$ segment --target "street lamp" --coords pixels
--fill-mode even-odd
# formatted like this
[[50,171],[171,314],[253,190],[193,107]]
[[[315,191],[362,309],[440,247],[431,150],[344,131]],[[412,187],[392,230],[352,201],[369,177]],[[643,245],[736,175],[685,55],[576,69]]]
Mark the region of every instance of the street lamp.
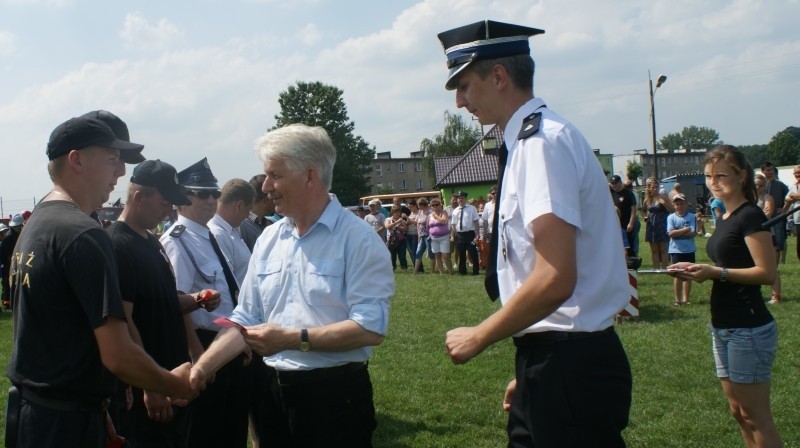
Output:
[[659,183],[658,172],[656,140],[656,128],[654,106],[654,99],[655,91],[666,81],[667,77],[665,75],[661,75],[657,78],[655,90],[653,87],[653,83],[649,72],[648,70],[649,87],[651,111],[650,118],[651,118],[652,132],[653,161],[654,165],[654,176]]

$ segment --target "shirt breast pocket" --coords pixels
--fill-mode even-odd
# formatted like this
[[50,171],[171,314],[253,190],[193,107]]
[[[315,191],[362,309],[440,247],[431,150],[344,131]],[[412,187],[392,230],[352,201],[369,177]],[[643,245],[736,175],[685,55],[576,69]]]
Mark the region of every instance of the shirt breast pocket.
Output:
[[210,287],[215,288],[215,286],[217,276],[217,272],[219,265],[212,262],[197,265],[198,273],[198,277],[201,277],[195,280],[199,282],[204,282],[210,285]]
[[307,298],[310,306],[340,306],[344,303],[342,293],[344,286],[344,278],[345,266],[343,260],[309,260],[306,272],[306,278]]
[[258,261],[255,266],[260,291],[266,294],[271,294],[279,290],[281,282],[280,276],[281,276],[282,260],[266,260],[264,261]]
[[519,207],[518,198],[514,195],[512,195],[502,201],[499,212],[499,217],[501,221],[500,255],[505,257],[510,260],[515,260],[519,261],[523,260],[531,249],[531,242],[526,230],[526,227],[522,217],[522,212]]

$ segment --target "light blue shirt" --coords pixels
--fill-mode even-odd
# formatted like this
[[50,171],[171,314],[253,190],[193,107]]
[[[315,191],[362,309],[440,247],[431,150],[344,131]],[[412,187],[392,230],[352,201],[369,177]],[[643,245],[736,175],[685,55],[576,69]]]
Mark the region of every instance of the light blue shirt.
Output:
[[[302,237],[298,234],[292,219],[288,217],[266,228],[255,244],[247,274],[244,279],[239,297],[239,303],[230,319],[245,326],[267,323],[293,329],[312,328],[348,320],[352,320],[368,331],[383,335],[387,332],[391,297],[394,293],[395,283],[389,253],[380,237],[366,222],[342,207],[335,195],[330,195],[330,201],[317,222]],[[352,362],[363,362],[368,360],[372,352],[371,345],[340,352],[314,352],[312,340],[312,351],[286,350],[264,358],[266,364],[279,370],[303,370],[332,367]]]
[[716,224],[717,220],[716,213],[715,215],[714,209],[718,208],[720,209],[722,214],[724,215],[726,213],[726,209],[723,202],[719,199],[718,198],[714,198],[710,204],[711,216],[715,224]]
[[[696,215],[687,211],[682,217],[675,213],[670,214],[667,219],[667,234],[671,231],[687,227],[691,228],[692,235],[696,232]],[[692,253],[696,252],[696,246],[693,235],[691,236],[684,236],[676,238],[670,238],[668,249],[668,253]]]

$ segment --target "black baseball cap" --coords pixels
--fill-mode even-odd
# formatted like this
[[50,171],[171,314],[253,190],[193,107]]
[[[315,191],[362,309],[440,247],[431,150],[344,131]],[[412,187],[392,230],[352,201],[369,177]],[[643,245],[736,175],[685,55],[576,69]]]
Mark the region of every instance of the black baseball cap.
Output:
[[619,183],[623,180],[621,178],[619,175],[615,175],[611,177],[610,182],[614,184]]
[[157,160],[147,160],[137,165],[129,182],[140,185],[154,187],[168,201],[174,205],[191,205],[191,201],[186,196],[182,187],[179,182],[176,169],[168,163]]
[[98,119],[82,117],[78,117],[70,119],[56,127],[52,133],[48,142],[46,153],[50,161],[67,154],[73,150],[80,150],[94,145],[119,150],[121,159],[126,163],[138,163],[145,159],[140,154],[144,146],[139,144],[129,142],[118,138],[109,125],[103,121]]

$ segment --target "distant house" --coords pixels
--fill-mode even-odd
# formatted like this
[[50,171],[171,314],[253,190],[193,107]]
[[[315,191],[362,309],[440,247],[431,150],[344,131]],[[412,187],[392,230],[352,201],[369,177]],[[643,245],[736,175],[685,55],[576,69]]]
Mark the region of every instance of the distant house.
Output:
[[498,169],[497,151],[503,143],[503,135],[501,130],[495,125],[462,156],[434,157],[435,181],[434,189],[441,189],[444,200],[449,203],[452,194],[460,190],[466,192],[469,198],[484,199],[490,187],[497,183]]
[[430,190],[427,170],[424,161],[424,152],[419,151],[411,153],[409,158],[392,158],[391,152],[376,153],[376,157],[372,162],[372,167],[370,177],[371,187],[371,194],[376,194],[380,191],[387,190],[397,193],[409,193]]
[[[441,189],[444,200],[449,202],[451,195],[459,190],[467,192],[469,198],[485,199],[486,194],[491,186],[496,184],[498,175],[497,154],[499,148],[503,143],[503,132],[495,125],[483,138],[479,140],[462,156],[447,156],[434,158],[435,178],[434,189]],[[613,172],[613,156],[609,154],[601,154],[599,149],[595,149],[594,152],[607,176]]]

